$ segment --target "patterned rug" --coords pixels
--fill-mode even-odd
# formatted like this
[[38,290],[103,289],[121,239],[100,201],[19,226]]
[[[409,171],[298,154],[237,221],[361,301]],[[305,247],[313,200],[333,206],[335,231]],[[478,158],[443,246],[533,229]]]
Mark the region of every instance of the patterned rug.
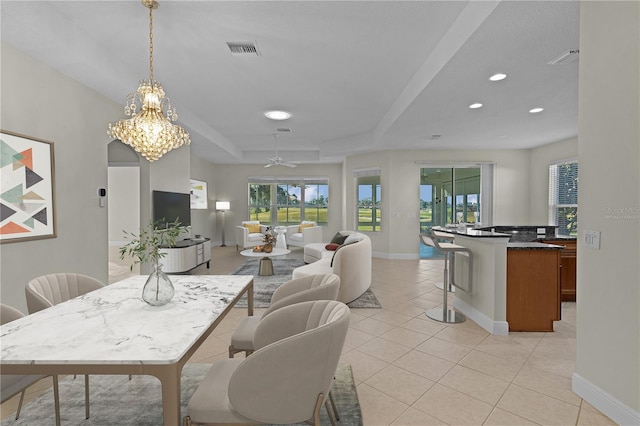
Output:
[[[298,259],[282,259],[272,258],[274,274],[273,276],[262,276],[258,275],[259,263],[259,259],[250,259],[233,272],[230,275],[254,275],[254,308],[265,308],[269,306],[272,294],[281,284],[290,280],[294,269],[305,264],[303,261]],[[381,308],[381,305],[372,291],[369,288],[364,294],[357,299],[347,304],[351,308]],[[236,305],[236,307],[246,307],[246,296],[243,296]]]
[[[156,378],[149,376],[134,376],[132,380],[128,380],[127,376],[104,376],[92,375],[90,381],[91,418],[85,421],[84,410],[84,381],[81,375],[75,380],[70,376],[60,382],[61,424],[90,426],[91,425],[117,425],[156,426],[162,424],[162,408],[160,383]],[[357,426],[362,424],[362,416],[350,365],[340,364],[336,372],[336,379],[333,386],[333,393],[340,416],[340,425]],[[56,423],[53,404],[53,389],[49,390],[24,406],[18,421],[14,421],[15,413],[2,422],[2,426],[17,425],[44,425]],[[183,370],[182,378],[181,408],[182,416],[186,415],[188,401],[210,367],[210,364],[202,364],[188,363]],[[322,409],[322,425],[330,425],[325,409]]]

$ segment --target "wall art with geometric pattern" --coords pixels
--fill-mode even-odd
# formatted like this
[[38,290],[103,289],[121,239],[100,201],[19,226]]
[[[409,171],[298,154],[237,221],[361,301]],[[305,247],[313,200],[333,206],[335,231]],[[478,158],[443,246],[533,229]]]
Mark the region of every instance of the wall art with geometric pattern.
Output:
[[54,167],[54,143],[3,130],[0,130],[0,243],[6,243],[56,237]]

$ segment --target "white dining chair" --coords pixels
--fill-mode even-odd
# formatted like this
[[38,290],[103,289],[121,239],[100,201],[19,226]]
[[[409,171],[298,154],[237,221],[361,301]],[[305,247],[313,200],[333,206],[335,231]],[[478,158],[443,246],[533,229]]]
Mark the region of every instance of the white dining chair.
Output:
[[[52,273],[32,279],[27,285],[25,289],[28,310],[30,314],[98,289],[104,287],[103,283],[92,277],[80,274],[72,273]],[[90,418],[89,391],[89,376],[85,374],[85,411],[86,419]],[[57,381],[57,376],[54,376],[54,381]]]
[[235,353],[244,351],[247,356],[254,351],[254,347],[253,340],[255,331],[260,321],[271,313],[285,306],[306,301],[321,300],[335,300],[339,291],[340,283],[340,277],[334,274],[319,274],[292,280],[284,283],[277,288],[272,295],[270,305],[261,316],[252,316],[244,317],[236,329],[231,338],[231,344],[229,347],[229,357],[233,358]]
[[316,426],[320,426],[320,410],[324,404],[333,425],[334,421],[328,406],[328,395],[342,351],[349,325],[350,310],[343,302],[322,300],[298,303],[281,308],[264,318],[257,327],[254,338],[255,352],[245,359],[223,359],[214,363],[191,397],[183,424],[288,424],[306,421]]
[[[25,394],[27,388],[47,376],[39,375],[0,375],[1,404],[19,393],[21,394],[16,412],[15,420],[19,419],[20,414]],[[18,319],[24,317],[24,314],[18,310],[6,304],[0,304],[0,326]],[[57,384],[57,380],[54,380],[54,403],[56,411],[56,418],[59,418],[59,405]]]

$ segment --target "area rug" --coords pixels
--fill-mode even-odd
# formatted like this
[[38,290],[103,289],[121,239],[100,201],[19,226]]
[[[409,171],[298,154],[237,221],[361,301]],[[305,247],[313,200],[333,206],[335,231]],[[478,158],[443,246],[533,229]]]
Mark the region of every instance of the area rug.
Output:
[[[84,417],[84,381],[79,375],[77,379],[68,377],[60,381],[61,425],[116,425],[157,426],[162,424],[162,410],[160,382],[156,378],[149,376],[134,376],[131,381],[125,376],[103,376],[93,375],[91,379],[90,389],[91,417],[87,421]],[[336,378],[332,389],[340,417],[340,425],[356,426],[362,425],[362,416],[350,365],[340,364],[336,372]],[[24,406],[19,420],[14,420],[15,413],[6,420],[2,421],[2,425],[44,425],[56,423],[53,404],[53,389],[49,390]],[[188,363],[183,370],[182,377],[181,409],[182,416],[186,415],[187,403],[210,367],[210,364],[196,364]],[[325,409],[322,409],[322,425],[330,425]]]
[[[296,259],[278,259],[272,258],[274,274],[273,276],[262,276],[258,275],[259,265],[259,259],[251,259],[247,261],[230,275],[254,275],[254,308],[265,308],[269,306],[272,294],[281,284],[290,280],[294,269],[305,264],[303,261]],[[381,305],[370,288],[366,292],[357,299],[347,304],[351,308],[381,308]],[[246,296],[243,296],[235,306],[238,307],[246,307]]]

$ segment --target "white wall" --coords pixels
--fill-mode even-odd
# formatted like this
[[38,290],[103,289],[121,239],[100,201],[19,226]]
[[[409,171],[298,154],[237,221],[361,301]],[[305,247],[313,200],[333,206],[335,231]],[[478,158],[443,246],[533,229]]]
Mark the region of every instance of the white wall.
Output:
[[[205,160],[199,158],[192,155],[190,160],[191,162],[191,178],[207,182],[207,186],[208,210],[191,210],[192,232],[192,236],[199,235],[212,239],[212,245],[219,245],[221,241],[221,232],[219,232],[220,225],[218,223],[220,213],[216,213],[215,206],[217,185],[215,181],[215,170],[217,166]],[[230,235],[226,234],[224,239],[228,240]]]
[[640,37],[640,2],[600,2],[582,1],[581,6],[579,109],[579,150],[578,155],[580,179],[579,210],[579,237],[587,230],[601,231],[600,250],[586,248],[580,237],[578,241],[577,342],[576,374],[573,381],[574,391],[620,424],[640,424],[640,216],[640,132],[639,128],[640,106],[640,52],[638,41]]
[[381,257],[398,258],[417,258],[419,249],[419,193],[420,169],[426,165],[415,163],[425,161],[444,164],[486,162],[495,162],[494,181],[494,224],[531,224],[530,199],[528,194],[530,167],[530,150],[398,150],[364,154],[348,157],[345,162],[345,176],[346,213],[347,227],[351,229],[355,226],[355,212],[356,208],[354,170],[373,167],[381,167],[382,199],[382,211],[383,219],[381,233],[367,233],[371,238],[374,253]]
[[124,243],[124,236],[123,231],[136,233],[140,227],[140,171],[139,167],[108,167],[108,189],[107,193],[108,217],[108,232],[110,245],[120,245]]
[[107,208],[98,207],[97,187],[107,187],[107,124],[120,118],[122,114],[121,106],[7,45],[2,43],[1,82],[1,125],[3,129],[54,142],[57,238],[0,245],[1,268],[0,279],[2,302],[16,307],[26,313],[24,287],[29,280],[40,275],[56,272],[77,272],[93,276],[108,283]]

